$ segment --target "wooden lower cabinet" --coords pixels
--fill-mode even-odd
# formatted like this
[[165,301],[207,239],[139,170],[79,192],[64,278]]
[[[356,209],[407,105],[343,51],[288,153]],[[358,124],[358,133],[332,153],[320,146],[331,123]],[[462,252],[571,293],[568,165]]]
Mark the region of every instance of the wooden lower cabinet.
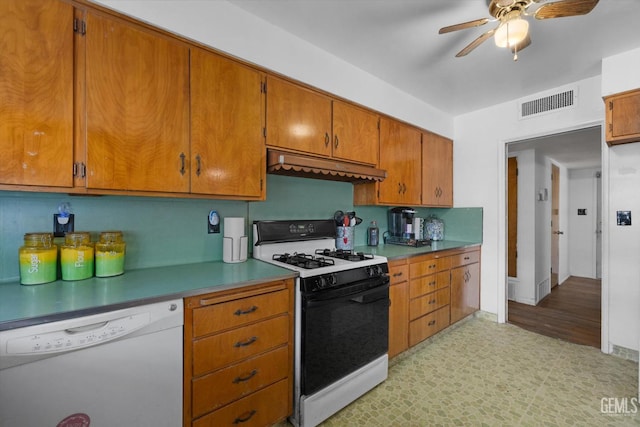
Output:
[[480,283],[480,246],[461,249],[454,249],[413,256],[408,258],[389,261],[390,289],[391,302],[389,319],[389,357],[392,358],[479,309]]
[[415,320],[411,321],[409,328],[409,342],[410,346],[414,346],[429,337],[435,334],[448,326],[449,326],[449,307],[445,306],[433,312],[419,318]]
[[228,405],[221,409],[194,421],[192,427],[208,427],[231,426],[239,425],[246,426],[266,426],[274,424],[277,420],[285,418],[288,413],[288,401],[282,398],[289,392],[289,384],[287,380],[281,380],[281,381]]
[[389,261],[390,288],[389,295],[391,303],[389,310],[389,342],[388,357],[391,358],[407,350],[409,346],[408,339],[409,303],[409,267],[406,260],[400,260],[398,261]]
[[467,252],[458,256],[452,265],[451,276],[451,323],[454,323],[479,310],[480,304],[480,251]]
[[185,299],[184,354],[184,426],[218,426],[227,425],[262,426],[275,424],[292,414],[293,369],[293,301],[293,280],[282,280],[253,286],[192,297]]

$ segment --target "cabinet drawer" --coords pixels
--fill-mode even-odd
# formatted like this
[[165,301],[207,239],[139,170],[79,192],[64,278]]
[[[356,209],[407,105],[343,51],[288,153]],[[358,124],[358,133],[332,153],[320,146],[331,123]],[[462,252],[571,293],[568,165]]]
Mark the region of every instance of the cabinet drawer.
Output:
[[394,265],[389,262],[389,269],[390,285],[392,285],[406,281],[409,279],[409,265],[405,264],[401,265]]
[[[193,335],[195,338],[227,329],[239,326],[263,319],[271,316],[287,312],[289,308],[289,292],[285,289],[282,290],[235,300],[213,304],[208,306],[197,308],[193,310]],[[206,304],[206,298],[201,303]]]
[[284,346],[277,349],[194,380],[192,387],[193,404],[192,415],[195,418],[225,405],[288,376],[288,347]]
[[192,427],[208,427],[231,426],[239,425],[251,427],[272,425],[287,416],[289,397],[288,386],[289,382],[285,379],[243,398],[197,420],[192,423]]
[[444,257],[442,258],[435,258],[410,264],[410,277],[413,279],[421,276],[428,275],[442,271],[450,269],[450,262],[449,257]]
[[410,298],[415,298],[446,287],[450,285],[450,271],[449,270],[438,273],[421,277],[417,279],[411,280],[410,289]]
[[427,313],[431,312],[449,304],[450,296],[450,291],[448,287],[447,288],[410,300],[410,320],[412,320],[422,316]]
[[455,268],[461,266],[479,262],[480,256],[480,251],[473,251],[471,252],[467,252],[457,255],[451,257],[451,268]]
[[410,322],[409,329],[409,345],[413,346],[443,329],[449,325],[449,307],[445,306],[434,312],[426,315]]
[[197,376],[252,356],[288,342],[289,334],[289,315],[283,315],[247,326],[197,340],[193,344],[193,375]]

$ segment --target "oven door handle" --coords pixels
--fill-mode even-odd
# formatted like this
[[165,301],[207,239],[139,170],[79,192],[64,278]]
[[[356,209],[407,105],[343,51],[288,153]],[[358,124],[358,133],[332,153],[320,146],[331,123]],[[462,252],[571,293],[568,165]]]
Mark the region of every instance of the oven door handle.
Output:
[[338,300],[351,301],[362,304],[369,304],[384,299],[389,299],[388,295],[389,285],[388,281],[384,281],[381,285],[363,291],[359,290],[349,293],[343,294],[343,293],[332,296],[323,295],[322,297],[316,295],[306,296],[304,305],[308,308],[329,304]]

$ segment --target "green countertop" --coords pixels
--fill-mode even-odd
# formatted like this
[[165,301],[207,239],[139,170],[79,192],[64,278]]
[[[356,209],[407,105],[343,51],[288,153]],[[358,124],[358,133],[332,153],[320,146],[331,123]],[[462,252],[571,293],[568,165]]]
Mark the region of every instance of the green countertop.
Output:
[[41,285],[23,286],[18,282],[0,283],[0,330],[9,329],[99,313],[128,307],[239,287],[269,281],[297,277],[296,272],[249,258],[246,262],[231,264],[220,262],[213,262],[152,268],[127,271],[122,275],[109,278],[94,278],[72,282],[58,281]]
[[387,257],[389,260],[406,258],[417,255],[432,253],[445,250],[454,249],[461,249],[481,245],[481,243],[445,240],[443,241],[432,241],[431,246],[415,247],[387,244],[381,244],[377,247],[365,246],[358,246],[354,247],[354,251],[359,252],[372,253],[376,255]]
[[[58,281],[41,285],[23,286],[18,282],[0,283],[0,331],[42,323],[83,316],[150,303],[191,296],[204,293],[236,288],[262,282],[297,277],[296,272],[253,259],[249,259],[245,262],[233,264],[213,262],[161,267],[126,271],[124,275],[108,278],[92,278],[80,281]],[[440,241],[428,246],[418,248],[398,245],[358,246],[353,250],[384,256],[391,260],[444,250],[480,246],[478,242]]]

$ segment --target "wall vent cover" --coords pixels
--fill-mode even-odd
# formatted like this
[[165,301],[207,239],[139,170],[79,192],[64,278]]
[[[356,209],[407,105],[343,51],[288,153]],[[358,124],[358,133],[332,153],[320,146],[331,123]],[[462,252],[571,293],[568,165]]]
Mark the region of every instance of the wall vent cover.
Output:
[[522,119],[558,111],[574,107],[577,100],[577,89],[570,89],[546,96],[539,97],[532,99],[524,100],[519,103],[519,118]]

